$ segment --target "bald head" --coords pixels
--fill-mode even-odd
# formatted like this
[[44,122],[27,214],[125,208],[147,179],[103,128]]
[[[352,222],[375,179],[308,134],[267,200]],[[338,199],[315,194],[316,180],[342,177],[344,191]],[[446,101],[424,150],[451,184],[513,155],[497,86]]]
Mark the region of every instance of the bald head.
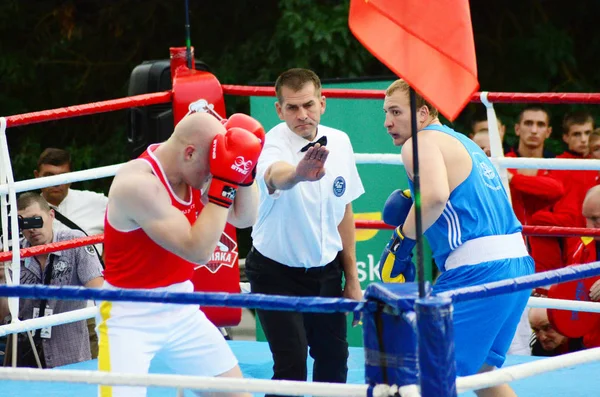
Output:
[[529,321],[531,328],[535,335],[537,340],[539,341],[543,349],[547,351],[552,351],[567,341],[567,338],[563,335],[557,332],[549,321],[546,308],[531,308],[529,311]]
[[213,139],[217,134],[226,132],[225,127],[213,116],[206,113],[193,113],[186,116],[177,124],[171,137],[176,140],[185,145],[191,144],[196,145],[203,144],[208,146]]
[[589,189],[584,200],[582,208],[582,215],[586,218],[587,228],[600,228],[600,184]]
[[179,181],[198,189],[202,188],[210,176],[209,165],[209,152],[211,144],[217,134],[226,134],[226,128],[213,116],[206,113],[194,113],[184,117],[176,126],[170,138],[156,149],[155,153],[168,175],[170,182]]
[[549,323],[547,313],[547,309],[545,308],[531,308],[529,309],[529,313],[528,315],[529,321],[532,327],[535,325],[542,325],[542,326]]

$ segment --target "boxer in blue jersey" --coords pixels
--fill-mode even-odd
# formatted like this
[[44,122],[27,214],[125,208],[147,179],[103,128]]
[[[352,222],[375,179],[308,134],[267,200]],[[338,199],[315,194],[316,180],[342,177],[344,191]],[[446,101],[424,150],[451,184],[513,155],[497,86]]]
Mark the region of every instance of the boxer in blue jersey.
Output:
[[[465,136],[440,123],[437,110],[417,93],[416,116],[417,120],[419,167],[421,190],[422,226],[436,263],[441,273],[433,288],[435,294],[453,289],[532,274],[534,270],[534,264],[526,249],[521,233],[522,227],[515,216],[500,178],[494,166],[482,150]],[[455,304],[453,312],[457,375],[463,376],[491,370],[502,366],[521,316],[530,295],[530,290]],[[380,273],[384,282],[399,282],[414,279],[414,267],[411,257],[416,235],[414,206],[406,204],[405,197],[390,197],[386,205],[395,205],[394,209],[387,208],[384,213],[393,213],[397,227],[380,260]],[[403,80],[397,80],[387,89],[384,103],[385,125],[396,146],[402,146],[402,159],[410,181],[413,177],[413,165],[409,87]],[[507,384],[477,391],[478,396],[515,396],[512,390]]]

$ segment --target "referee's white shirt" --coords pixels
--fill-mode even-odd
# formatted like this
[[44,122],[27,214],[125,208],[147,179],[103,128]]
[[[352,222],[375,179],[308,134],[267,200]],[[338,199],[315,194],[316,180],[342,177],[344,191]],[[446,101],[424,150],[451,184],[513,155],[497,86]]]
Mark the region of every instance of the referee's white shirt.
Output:
[[310,142],[297,135],[282,122],[270,130],[266,135],[265,144],[257,165],[257,180],[260,196],[258,218],[252,232],[253,246],[264,256],[288,266],[308,268],[322,266],[332,262],[342,247],[342,240],[337,228],[344,216],[346,205],[365,192],[356,167],[354,154],[349,137],[342,131],[319,124],[315,141],[323,136],[327,137],[327,147],[330,151],[325,164],[326,175],[317,182],[301,182],[288,190],[278,190],[270,195],[264,179],[265,172],[270,165],[281,160],[295,166],[306,154],[300,150]]

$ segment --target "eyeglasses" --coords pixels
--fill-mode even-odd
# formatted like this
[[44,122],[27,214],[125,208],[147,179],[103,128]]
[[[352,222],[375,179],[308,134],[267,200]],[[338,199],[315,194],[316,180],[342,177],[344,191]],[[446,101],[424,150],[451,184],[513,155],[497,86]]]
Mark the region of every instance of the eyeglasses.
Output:
[[552,324],[548,323],[539,328],[532,327],[532,331],[536,334],[537,334],[541,332],[547,333],[553,330]]

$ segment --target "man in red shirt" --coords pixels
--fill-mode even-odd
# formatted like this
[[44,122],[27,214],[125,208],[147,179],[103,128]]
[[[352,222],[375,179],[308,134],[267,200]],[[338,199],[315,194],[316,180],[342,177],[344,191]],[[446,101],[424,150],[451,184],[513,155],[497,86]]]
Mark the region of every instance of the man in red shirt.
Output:
[[[105,289],[152,289],[163,292],[193,292],[191,280],[195,266],[209,261],[227,222],[241,228],[250,227],[256,220],[258,196],[252,172],[262,149],[264,131],[258,122],[249,116],[230,118],[224,125],[208,113],[195,113],[185,117],[179,122],[170,138],[164,143],[151,145],[140,157],[127,163],[120,168],[111,185],[105,223]],[[242,377],[241,372],[233,353],[219,331],[195,305],[103,301],[100,305],[98,318],[99,350],[98,366],[100,371],[143,374],[148,372],[151,360],[157,357],[178,374],[204,376]],[[116,397],[145,397],[146,389],[142,387],[100,386],[98,395]]]
[[[573,237],[565,238],[565,252],[563,259],[566,265],[590,263],[598,260],[598,242],[600,238],[596,237]],[[597,185],[588,190],[583,203],[582,215],[586,222],[583,226],[592,229],[600,228],[600,185]]]
[[[568,170],[553,170],[548,174],[563,185],[565,191],[562,197],[550,208],[545,208],[532,215],[531,224],[545,226],[580,227],[585,227],[586,220],[582,214],[582,205],[587,191],[596,184],[598,171]],[[588,157],[589,149],[589,138],[594,128],[594,120],[588,112],[582,111],[565,114],[563,121],[563,140],[568,146],[567,150],[556,157],[568,159],[583,159]],[[567,239],[555,237],[532,237],[530,241],[539,270],[548,270],[562,267],[566,264],[561,261],[561,250],[567,250],[567,254],[569,254],[567,245],[573,243]]]
[[[520,222],[525,225],[529,224],[531,216],[540,209],[548,208],[556,202],[563,194],[562,184],[549,177],[547,170],[525,169],[509,169],[509,178],[512,202],[513,208]],[[536,105],[525,108],[518,117],[518,122],[515,126],[515,132],[519,139],[519,143],[517,149],[506,153],[506,157],[518,157],[541,158],[553,157],[551,153],[544,150],[544,142],[551,135],[550,117],[547,111],[541,107]]]

